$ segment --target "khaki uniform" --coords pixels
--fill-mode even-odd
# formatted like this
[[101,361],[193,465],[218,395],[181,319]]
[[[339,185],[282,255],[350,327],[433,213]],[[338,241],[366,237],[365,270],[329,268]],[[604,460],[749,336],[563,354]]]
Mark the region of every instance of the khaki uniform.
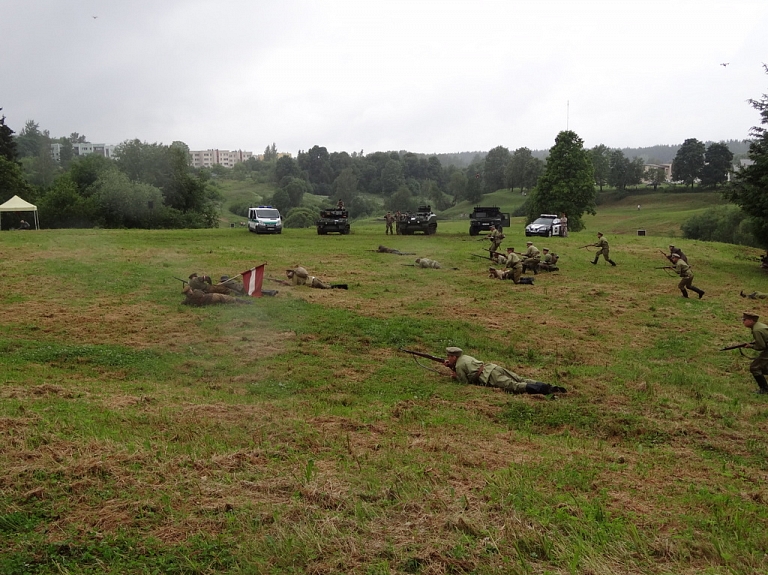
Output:
[[487,237],[487,238],[491,243],[489,250],[493,252],[498,250],[505,236],[497,229],[492,230]]
[[704,292],[698,288],[692,285],[692,283],[694,276],[689,265],[681,259],[677,259],[677,262],[674,267],[674,271],[681,277],[678,287],[682,294],[686,299],[688,296],[687,288],[695,292],[699,295],[699,300],[704,294]]
[[[537,384],[536,380],[523,378],[504,368],[492,363],[484,363],[471,356],[463,354],[456,361],[455,369],[457,377],[460,383],[496,387],[512,393],[525,393],[527,384]],[[477,372],[483,367],[482,373]]]
[[557,271],[558,269],[556,265],[558,259],[556,255],[551,253],[546,253],[539,265],[539,271]]
[[294,272],[288,275],[292,285],[297,286],[307,285],[310,287],[320,289],[331,289],[332,286],[322,281],[318,278],[314,276],[310,276],[305,268],[300,266],[292,270],[288,270]]
[[415,266],[421,268],[425,269],[429,268],[434,269],[441,269],[440,263],[435,260],[424,258],[417,258],[415,261]]
[[768,293],[761,292],[757,291],[756,291],[749,294],[744,294],[743,292],[741,293],[742,297],[745,297],[751,299],[768,299]]
[[185,286],[183,292],[186,298],[182,305],[203,306],[219,304],[234,304],[238,303],[245,304],[250,304],[250,301],[242,300],[228,295],[217,293],[206,293],[201,290],[196,290],[189,287],[191,286]]
[[523,269],[530,269],[537,273],[539,263],[541,259],[540,251],[532,244],[527,247],[526,251],[523,255],[522,266],[523,264]]
[[522,274],[523,266],[522,261],[517,253],[511,252],[513,253],[508,253],[507,258],[506,268],[511,272],[514,283],[519,283],[520,278]]
[[754,341],[751,347],[761,353],[750,363],[750,371],[753,375],[768,375],[768,325],[761,322],[756,322],[751,328]]
[[604,259],[608,262],[613,266],[616,265],[610,257],[609,243],[602,235],[598,241],[593,246],[600,248],[595,254],[594,260],[591,262],[596,265],[600,255],[603,255]]

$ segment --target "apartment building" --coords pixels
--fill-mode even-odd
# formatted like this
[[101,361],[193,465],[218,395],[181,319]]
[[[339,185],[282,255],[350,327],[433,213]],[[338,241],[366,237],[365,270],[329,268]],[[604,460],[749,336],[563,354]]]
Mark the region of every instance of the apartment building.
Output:
[[217,164],[230,168],[238,163],[246,161],[253,156],[252,152],[240,150],[233,151],[214,149],[208,149],[210,150],[190,151],[190,163],[193,167],[198,168],[205,167],[209,168]]
[[[116,146],[113,145],[86,143],[72,143],[73,156],[77,157],[95,154],[108,158],[113,159]],[[61,156],[62,144],[56,143],[51,143],[51,157],[57,162],[61,162]]]

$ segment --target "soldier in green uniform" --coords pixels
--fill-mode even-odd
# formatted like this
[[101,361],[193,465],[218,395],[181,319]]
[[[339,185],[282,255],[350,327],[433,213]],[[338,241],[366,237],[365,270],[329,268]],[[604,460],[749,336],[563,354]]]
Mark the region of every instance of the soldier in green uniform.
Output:
[[523,274],[527,269],[531,269],[536,275],[538,272],[538,267],[541,260],[541,255],[539,250],[534,246],[532,241],[526,242],[527,247],[526,252],[523,253],[522,268]]
[[385,216],[386,227],[385,236],[389,234],[394,235],[393,227],[393,223],[394,223],[396,218],[391,212],[387,212]]
[[754,314],[744,313],[742,317],[743,325],[752,331],[754,340],[751,344],[746,344],[746,348],[758,350],[761,353],[750,363],[750,371],[759,387],[758,394],[768,394],[768,383],[765,376],[768,374],[768,325],[759,322],[759,316]]
[[506,268],[511,271],[513,281],[515,284],[519,283],[523,270],[523,266],[521,258],[514,251],[514,247],[509,247],[507,250],[507,255]]
[[447,347],[446,351],[447,355],[444,365],[453,371],[452,377],[464,384],[468,384],[495,387],[510,393],[546,394],[559,393],[566,393],[566,389],[530,379],[523,378],[513,372],[495,364],[482,362],[471,356],[465,355],[459,347]]
[[556,271],[560,271],[556,264],[559,258],[556,254],[550,252],[548,248],[542,248],[543,253],[543,257],[538,267],[539,271],[545,271],[549,272]]
[[491,243],[489,250],[491,252],[497,252],[505,236],[498,230],[496,229],[495,225],[490,225],[490,232],[487,238]]
[[609,246],[608,241],[604,238],[602,233],[598,231],[598,241],[594,244],[592,246],[600,248],[595,254],[595,258],[591,263],[596,266],[600,255],[603,255],[604,259],[609,262],[612,266],[616,266],[616,264],[609,256]]
[[681,278],[678,286],[684,298],[689,298],[687,288],[698,294],[698,298],[701,299],[705,293],[704,291],[692,285],[692,283],[694,276],[691,270],[691,266],[683,261],[679,254],[673,253],[670,257],[674,265],[674,270]]

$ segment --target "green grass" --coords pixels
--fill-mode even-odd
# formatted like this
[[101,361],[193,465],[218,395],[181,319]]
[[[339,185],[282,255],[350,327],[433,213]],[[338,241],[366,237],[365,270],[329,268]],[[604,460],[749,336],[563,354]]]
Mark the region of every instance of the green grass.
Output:
[[[535,286],[517,286],[485,278],[485,261],[469,257],[486,245],[468,236],[466,219],[442,219],[436,236],[385,237],[379,220],[355,222],[349,236],[317,236],[314,230],[287,230],[279,236],[257,236],[239,228],[170,231],[64,230],[0,234],[0,268],[6,281],[0,307],[0,573],[574,573],[755,573],[768,571],[764,475],[768,469],[768,403],[756,395],[743,358],[716,348],[749,338],[738,317],[748,307],[764,314],[763,303],[741,300],[738,289],[758,289],[765,280],[750,248],[679,240],[678,222],[718,199],[704,194],[647,194],[638,212],[635,199],[601,206],[584,232],[535,242],[561,254],[561,272],[536,276]],[[291,288],[266,281],[281,293],[246,306],[194,309],[181,306],[180,278],[193,271],[232,275],[265,261],[269,278],[298,263],[328,281],[349,284],[349,291]],[[396,349],[403,346],[440,355],[447,345],[458,345],[480,359],[498,362],[523,375],[567,387],[570,393],[553,400],[458,385],[446,376],[422,369]],[[690,257],[704,300],[682,300],[658,252],[674,239]],[[607,234],[617,267],[590,265],[591,254],[578,247],[593,242],[597,228]],[[440,260],[443,270],[422,270],[407,266],[414,258],[371,252],[380,244]],[[521,221],[516,218],[503,245],[524,246]],[[512,209],[501,192],[489,202]]]

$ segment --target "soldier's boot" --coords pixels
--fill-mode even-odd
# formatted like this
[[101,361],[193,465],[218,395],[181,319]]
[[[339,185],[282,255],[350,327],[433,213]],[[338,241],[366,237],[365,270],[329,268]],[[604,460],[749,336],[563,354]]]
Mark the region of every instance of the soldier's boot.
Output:
[[757,383],[759,387],[758,393],[763,394],[768,394],[768,382],[763,374],[752,374]]
[[611,265],[611,266],[615,267],[617,264],[612,260],[610,259],[608,260]]
[[689,297],[687,290],[683,289],[681,289],[682,297],[687,298]]
[[558,386],[554,386],[546,383],[540,382],[533,383],[528,383],[525,389],[525,393],[530,394],[542,394],[547,395],[555,393],[567,393],[566,389]]
[[538,273],[537,265],[535,263],[534,266],[532,268],[534,275],[537,275]]
[[594,257],[596,258],[591,262],[593,265],[596,265],[598,261],[598,257]]
[[705,295],[705,292],[702,290],[693,286],[690,286],[690,289],[693,291],[698,294],[698,299],[702,299],[703,295]]
[[740,295],[742,298],[746,298],[747,297],[743,290],[740,291]]

